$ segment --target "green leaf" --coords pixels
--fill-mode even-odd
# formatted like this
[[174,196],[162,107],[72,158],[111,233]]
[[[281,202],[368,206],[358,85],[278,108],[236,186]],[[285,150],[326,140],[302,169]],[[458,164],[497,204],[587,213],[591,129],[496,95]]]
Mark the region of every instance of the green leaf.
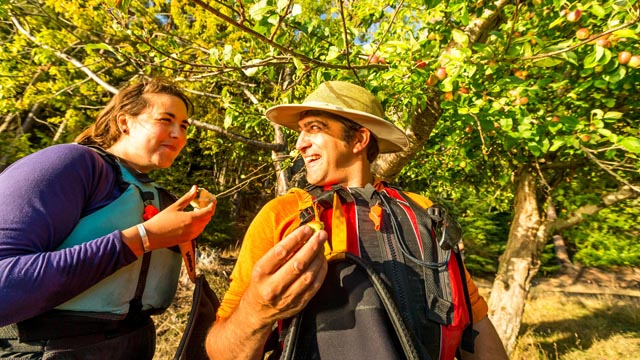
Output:
[[[597,58],[598,52],[595,50],[585,57],[583,66],[585,67],[583,68],[592,68],[598,65]],[[595,46],[599,49],[601,47]]]
[[454,41],[459,44],[463,47],[468,47],[469,42],[469,38],[467,34],[461,30],[455,29],[452,32],[452,36]]
[[554,152],[556,151],[566,144],[566,142],[562,139],[554,139],[550,148],[549,149],[550,152]]
[[543,67],[552,67],[560,64],[564,62],[562,59],[551,57],[545,57],[541,59],[534,61],[533,64],[534,66]]
[[626,73],[626,67],[622,66],[619,66],[613,71],[609,73],[603,75],[603,79],[609,82],[613,83],[617,82],[621,80],[625,77]]
[[604,119],[618,119],[622,118],[623,114],[622,112],[611,111],[604,113],[605,114],[601,117]]
[[331,46],[329,49],[329,50],[325,59],[326,61],[330,61],[336,59],[340,54],[340,49],[335,46]]
[[272,6],[268,6],[268,4],[267,0],[259,0],[259,1],[252,5],[249,10],[249,16],[253,19],[257,21],[260,21],[268,12],[272,10]]
[[640,139],[633,137],[626,137],[621,140],[620,139],[619,145],[623,147],[629,151],[635,153],[640,154]]
[[598,4],[594,2],[592,3],[591,4],[591,10],[590,8],[591,13],[597,17],[598,18],[603,18],[606,14],[606,12],[604,8]]
[[447,77],[440,83],[439,88],[444,92],[449,92],[453,90],[453,86],[454,78],[452,77]]
[[131,2],[131,0],[115,0],[115,5],[117,9],[125,13],[127,12]]
[[617,38],[625,38],[638,39],[638,37],[635,32],[635,31],[628,28],[623,29],[619,30],[613,32],[612,35],[613,36]]
[[233,61],[234,65],[238,66],[238,67],[242,66],[242,55],[240,54],[236,54],[234,57]]
[[291,11],[290,16],[294,17],[302,13],[302,7],[298,4],[294,4]]
[[88,50],[106,50],[112,52],[114,52],[112,47],[109,45],[105,43],[92,43],[94,44],[89,44],[85,45],[85,49]]

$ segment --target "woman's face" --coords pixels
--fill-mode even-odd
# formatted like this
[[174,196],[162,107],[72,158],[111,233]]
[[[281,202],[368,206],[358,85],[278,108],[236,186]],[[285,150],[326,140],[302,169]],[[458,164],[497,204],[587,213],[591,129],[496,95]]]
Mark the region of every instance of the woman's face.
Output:
[[186,144],[188,124],[188,117],[186,105],[181,99],[172,95],[162,94],[146,94],[149,106],[136,116],[121,114],[118,118],[118,124],[122,131],[121,137],[108,151],[125,160],[137,170],[144,173],[157,169],[169,167]]

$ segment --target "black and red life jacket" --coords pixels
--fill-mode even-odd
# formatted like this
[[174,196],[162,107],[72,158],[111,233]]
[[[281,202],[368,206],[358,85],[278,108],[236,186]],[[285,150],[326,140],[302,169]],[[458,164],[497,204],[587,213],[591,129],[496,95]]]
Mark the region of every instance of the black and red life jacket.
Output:
[[282,359],[453,359],[461,346],[467,351],[473,352],[472,313],[461,256],[458,251],[459,228],[455,222],[448,221],[443,208],[436,205],[424,210],[410,195],[392,187],[382,186],[377,189],[368,184],[365,188],[347,188],[339,186],[328,188],[315,187],[290,190],[298,196],[301,224],[315,219],[323,221],[330,238],[326,245],[325,254],[329,260],[329,271],[322,287],[303,311],[294,318],[281,324]]

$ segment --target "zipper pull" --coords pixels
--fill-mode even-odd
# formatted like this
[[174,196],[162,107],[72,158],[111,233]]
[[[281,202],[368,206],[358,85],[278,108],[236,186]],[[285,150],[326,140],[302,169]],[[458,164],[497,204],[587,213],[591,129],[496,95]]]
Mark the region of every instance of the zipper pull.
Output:
[[380,231],[381,224],[382,218],[382,213],[383,209],[380,205],[376,203],[375,205],[370,208],[369,218],[373,221],[374,225],[376,231]]

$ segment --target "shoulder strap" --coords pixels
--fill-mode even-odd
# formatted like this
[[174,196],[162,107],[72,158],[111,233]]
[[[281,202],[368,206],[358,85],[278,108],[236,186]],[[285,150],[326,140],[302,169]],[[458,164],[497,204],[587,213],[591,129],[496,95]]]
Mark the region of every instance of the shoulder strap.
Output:
[[[350,253],[345,253],[345,258],[336,261],[341,262],[345,262],[356,265],[357,268],[364,272],[375,290],[385,309],[389,319],[396,333],[406,359],[416,359],[430,360],[429,355],[425,352],[420,354],[415,342],[415,336],[404,322],[401,313],[379,274],[364,260]],[[291,323],[280,359],[285,360],[296,359],[296,345],[300,330],[300,322],[304,314],[304,310],[294,317]]]
[[440,247],[444,249],[451,249],[456,259],[460,276],[470,323],[463,332],[461,341],[460,348],[471,353],[474,353],[474,342],[478,332],[473,329],[473,312],[468,289],[465,269],[462,257],[458,249],[458,243],[461,238],[461,229],[459,223],[453,218],[449,216],[447,210],[444,206],[433,203],[428,209],[423,209],[409,194],[399,191],[414,211],[415,214],[424,218],[425,212],[428,218],[434,222],[434,232],[438,235],[437,242]]

